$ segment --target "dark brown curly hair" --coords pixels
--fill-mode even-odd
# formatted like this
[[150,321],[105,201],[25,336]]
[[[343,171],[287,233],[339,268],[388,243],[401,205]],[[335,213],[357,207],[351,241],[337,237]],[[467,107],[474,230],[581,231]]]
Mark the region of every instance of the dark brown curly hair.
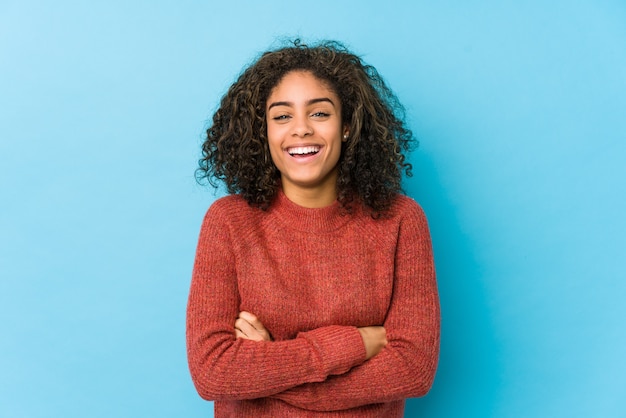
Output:
[[375,214],[382,214],[389,208],[396,194],[400,192],[402,173],[411,176],[411,165],[406,161],[404,152],[409,151],[414,142],[412,134],[404,123],[404,109],[373,66],[368,65],[338,42],[327,41],[314,45],[306,45],[297,40],[289,46],[265,52],[241,74],[222,99],[209,127],[196,174],[197,180],[201,183],[206,180],[215,187],[223,180],[229,193],[241,195],[249,204],[265,209],[269,207],[280,186],[280,174],[271,159],[267,138],[266,113],[266,102],[272,90],[286,74],[292,71],[307,71],[327,83],[341,100],[343,124],[349,128],[349,139],[343,143],[338,167],[337,200],[349,212],[355,199],[360,201]]

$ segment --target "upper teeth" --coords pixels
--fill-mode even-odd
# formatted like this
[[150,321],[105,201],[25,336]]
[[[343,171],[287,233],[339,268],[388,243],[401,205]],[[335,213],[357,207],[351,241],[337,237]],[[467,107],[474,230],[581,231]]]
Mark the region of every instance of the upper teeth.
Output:
[[299,154],[299,155],[304,154],[315,153],[319,151],[320,147],[318,146],[307,146],[303,147],[297,147],[289,148],[288,151],[290,155]]

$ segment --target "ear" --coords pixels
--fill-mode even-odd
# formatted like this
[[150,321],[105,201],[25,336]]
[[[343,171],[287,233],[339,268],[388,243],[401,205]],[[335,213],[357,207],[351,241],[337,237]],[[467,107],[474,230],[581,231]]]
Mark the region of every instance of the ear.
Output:
[[350,135],[349,130],[349,126],[344,124],[343,133],[342,141],[345,142],[347,141]]

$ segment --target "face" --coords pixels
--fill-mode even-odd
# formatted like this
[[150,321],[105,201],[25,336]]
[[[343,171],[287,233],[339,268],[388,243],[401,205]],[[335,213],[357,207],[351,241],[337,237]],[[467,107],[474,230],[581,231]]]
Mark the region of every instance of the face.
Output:
[[342,123],[341,114],[341,103],[335,92],[323,81],[304,71],[293,71],[285,75],[280,82],[271,92],[266,104],[267,134],[272,160],[281,174],[283,189],[286,195],[291,198],[295,195],[319,195],[319,199],[333,202],[336,197],[337,165],[340,156],[343,137],[347,132]]

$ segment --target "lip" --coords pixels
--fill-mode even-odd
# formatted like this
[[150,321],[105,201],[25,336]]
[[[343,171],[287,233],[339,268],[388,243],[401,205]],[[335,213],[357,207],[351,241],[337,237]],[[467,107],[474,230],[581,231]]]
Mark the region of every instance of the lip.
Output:
[[[309,143],[304,143],[302,144],[292,144],[287,147],[283,148],[283,151],[288,158],[292,161],[300,163],[306,163],[311,161],[317,158],[321,153],[325,146],[319,144]],[[290,154],[289,151],[296,148],[316,148],[318,152],[307,154]]]

